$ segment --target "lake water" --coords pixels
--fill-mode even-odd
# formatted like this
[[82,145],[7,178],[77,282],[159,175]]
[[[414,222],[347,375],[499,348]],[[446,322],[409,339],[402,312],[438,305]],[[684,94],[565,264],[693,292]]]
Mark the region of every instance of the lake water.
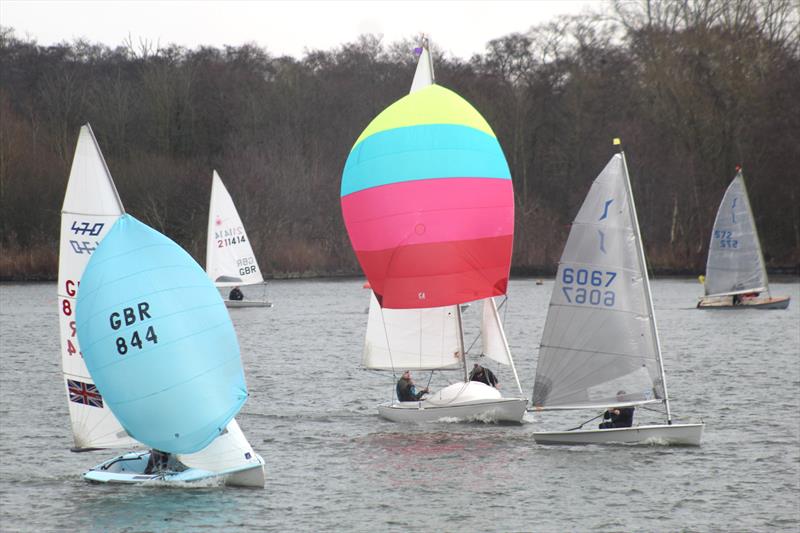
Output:
[[[800,282],[773,283],[772,294],[792,296],[788,311],[699,311],[692,308],[702,288],[695,280],[656,279],[653,290],[673,413],[706,421],[702,447],[624,446],[546,447],[535,444],[532,433],[541,423],[528,412],[522,425],[436,423],[402,426],[377,418],[376,405],[392,398],[393,377],[359,369],[368,300],[359,280],[273,282],[268,288],[274,309],[232,309],[251,396],[237,419],[253,446],[266,460],[267,486],[262,490],[209,486],[199,488],[106,486],[85,484],[80,474],[115,452],[72,453],[66,401],[60,370],[55,284],[2,284],[0,290],[0,529],[4,531],[215,531],[219,530],[322,531],[797,531],[800,527]],[[526,395],[530,397],[539,343],[553,281],[537,286],[529,279],[512,281],[505,327]],[[548,414],[544,427],[568,428],[597,413]],[[499,375],[503,390],[512,390],[512,376],[504,368]],[[465,311],[467,327],[476,322],[477,308]]]

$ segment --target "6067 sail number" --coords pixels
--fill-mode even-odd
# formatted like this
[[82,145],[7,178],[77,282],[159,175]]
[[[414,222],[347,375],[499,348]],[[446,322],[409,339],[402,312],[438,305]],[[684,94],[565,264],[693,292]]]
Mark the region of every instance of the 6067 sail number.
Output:
[[597,306],[614,307],[616,298],[615,292],[611,287],[617,276],[617,272],[611,271],[580,269],[575,269],[571,267],[565,267],[562,271],[562,291],[568,303],[587,304]]

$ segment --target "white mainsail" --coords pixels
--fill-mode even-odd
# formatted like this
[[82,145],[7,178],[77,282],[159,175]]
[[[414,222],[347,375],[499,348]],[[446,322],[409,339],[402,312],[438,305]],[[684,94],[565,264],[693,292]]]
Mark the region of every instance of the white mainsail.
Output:
[[383,370],[425,370],[459,368],[462,366],[461,357],[461,335],[456,306],[408,310],[381,309],[375,295],[371,292],[369,314],[362,363],[364,368]]
[[424,88],[433,84],[435,80],[432,58],[428,48],[428,40],[424,39],[411,87],[409,93],[412,93],[420,89]]
[[84,363],[75,326],[75,308],[77,293],[82,275],[92,253],[116,221],[125,212],[106,164],[90,126],[86,124],[81,128],[62,207],[58,283],[58,298],[62,369],[64,377],[74,441],[76,449],[132,447],[140,444],[129,436],[103,400]]
[[206,272],[217,287],[228,287],[263,283],[263,278],[241,220],[232,199],[215,170],[213,176],[207,235]]
[[727,189],[718,210],[712,232],[705,275],[705,296],[721,296],[764,291],[768,290],[768,281],[760,244],[741,169]]
[[190,454],[177,454],[178,461],[191,468],[196,468],[213,472],[222,472],[234,469],[240,469],[249,465],[254,466],[259,464],[259,459],[238,425],[237,421],[233,419],[227,425],[225,431],[201,451]]
[[[533,406],[545,409],[594,408],[659,401],[665,398],[659,348],[643,254],[623,156],[617,153],[610,161],[594,182],[572,226],[558,269],[541,343],[533,395]],[[616,398],[619,391],[624,391],[623,400]]]

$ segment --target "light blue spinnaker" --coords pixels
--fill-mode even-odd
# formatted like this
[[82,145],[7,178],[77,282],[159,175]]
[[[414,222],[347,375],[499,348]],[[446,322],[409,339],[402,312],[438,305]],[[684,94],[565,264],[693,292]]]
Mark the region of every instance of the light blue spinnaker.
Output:
[[202,268],[176,243],[130,216],[125,214],[119,219],[94,253],[83,275],[76,308],[77,330],[85,362],[104,400],[131,436],[150,447],[173,453],[194,453],[208,445],[240,410],[248,396],[235,331],[219,293]]

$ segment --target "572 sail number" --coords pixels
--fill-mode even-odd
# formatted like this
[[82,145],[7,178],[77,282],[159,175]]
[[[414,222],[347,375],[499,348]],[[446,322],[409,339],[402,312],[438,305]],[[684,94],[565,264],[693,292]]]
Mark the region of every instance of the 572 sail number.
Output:
[[725,230],[714,230],[714,239],[719,240],[720,246],[722,248],[738,248],[738,239],[732,239],[732,232]]

